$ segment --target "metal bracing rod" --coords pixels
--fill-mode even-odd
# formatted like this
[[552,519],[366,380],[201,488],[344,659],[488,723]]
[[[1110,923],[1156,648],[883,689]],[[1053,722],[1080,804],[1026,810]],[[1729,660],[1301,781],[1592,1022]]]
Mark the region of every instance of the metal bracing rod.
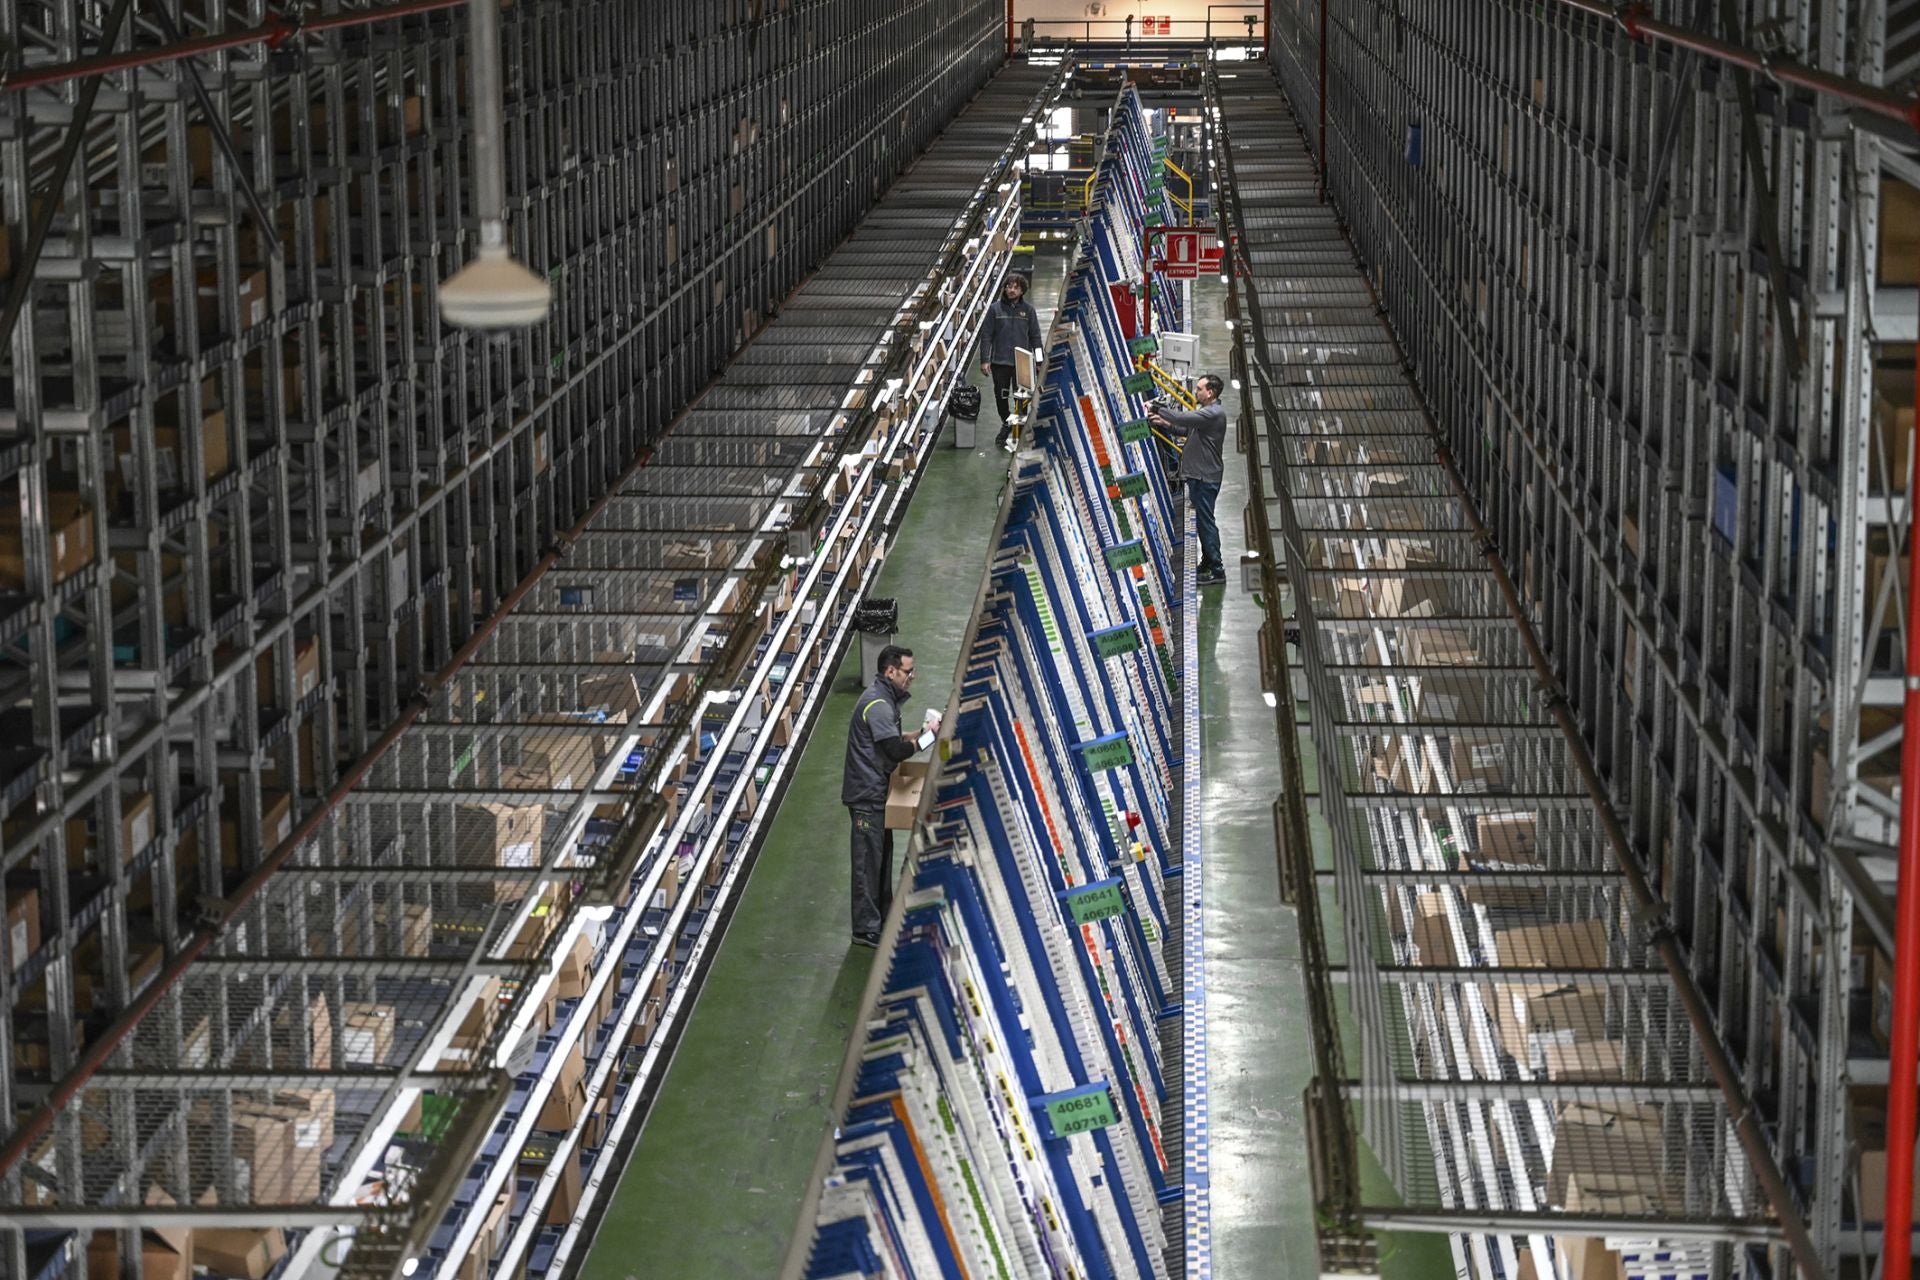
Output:
[[255,44],[275,49],[296,34],[345,28],[456,7],[468,0],[406,0],[397,4],[305,18],[295,23],[278,17],[255,27],[238,28],[149,48],[110,53],[20,71],[0,82],[0,92],[15,92],[140,68]]
[[[229,172],[255,221],[258,233],[271,258],[283,258],[283,249],[272,219],[267,213],[254,186],[236,150],[226,122],[218,113],[199,71],[189,61],[181,67],[182,79],[187,83],[202,114],[206,119],[211,137],[226,159]],[[150,9],[166,40],[177,43],[183,39],[164,3],[155,3]]]
[[[11,348],[13,333],[31,293],[34,273],[60,205],[69,174],[83,147],[100,82],[92,80],[83,88],[76,101],[53,173],[30,226],[23,253],[13,265],[13,279],[0,315],[0,351]],[[110,51],[132,6],[130,0],[116,0],[102,30],[101,49]],[[24,201],[30,200],[31,191],[21,193]]]
[[133,1030],[289,859],[293,856],[427,709],[430,694],[449,685],[519,603],[558,562],[565,549],[606,507],[620,487],[651,460],[652,449],[644,450],[503,599],[492,614],[438,672],[424,682],[420,693],[365,754],[227,898],[220,900],[215,919],[199,927],[125,1011],[87,1049],[70,1073],[55,1086],[44,1103],[16,1128],[0,1151],[0,1177],[17,1165],[65,1107],[75,1099],[94,1073],[102,1069]]
[[1663,1241],[1748,1242],[1764,1245],[1778,1243],[1779,1231],[1769,1222],[1744,1219],[1695,1219],[1612,1216],[1554,1211],[1532,1212],[1465,1209],[1447,1212],[1426,1208],[1415,1210],[1383,1205],[1362,1207],[1361,1214],[1366,1225],[1375,1230],[1486,1234],[1656,1237]]
[[[1898,882],[1904,891],[1895,894],[1894,983],[1891,1016],[1886,1192],[1882,1280],[1910,1280],[1912,1259],[1912,1206],[1916,1127],[1916,1089],[1920,1087],[1920,557],[1910,550],[1903,720],[1906,728],[1901,749],[1902,802],[1900,806]],[[1920,360],[1916,363],[1916,399],[1920,401]]]
[[1559,5],[1613,22],[1631,38],[1656,40],[1741,68],[1766,75],[1779,84],[1798,86],[1903,123],[1920,133],[1920,96],[1902,94],[1855,79],[1826,72],[1789,59],[1779,58],[1681,26],[1653,19],[1646,4],[1615,5],[1591,0],[1556,0]]

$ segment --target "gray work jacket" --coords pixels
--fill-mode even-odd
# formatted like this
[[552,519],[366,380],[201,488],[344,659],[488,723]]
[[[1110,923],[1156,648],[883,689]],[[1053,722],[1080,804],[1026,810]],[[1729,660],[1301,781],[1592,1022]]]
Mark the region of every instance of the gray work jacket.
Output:
[[1015,364],[1015,349],[1022,347],[1031,349],[1041,346],[1042,339],[1035,308],[1023,298],[1019,303],[1009,304],[1003,297],[995,300],[988,309],[979,337],[980,362],[1011,366]]
[[1186,439],[1180,462],[1180,473],[1184,479],[1208,483],[1220,483],[1224,474],[1223,448],[1226,425],[1224,405],[1217,402],[1191,410],[1165,409],[1160,411],[1170,434]]
[[898,711],[908,695],[896,692],[884,678],[878,675],[855,703],[849,727],[843,775],[842,804],[855,809],[884,809],[891,775],[897,764],[915,754],[917,747],[912,739],[902,736]]

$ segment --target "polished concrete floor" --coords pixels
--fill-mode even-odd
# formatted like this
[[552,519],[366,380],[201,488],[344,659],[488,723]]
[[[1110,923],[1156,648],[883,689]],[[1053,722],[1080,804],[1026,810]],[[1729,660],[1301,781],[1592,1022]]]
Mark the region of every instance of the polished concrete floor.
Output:
[[[1271,807],[1281,785],[1273,712],[1263,699],[1255,638],[1262,621],[1260,606],[1241,586],[1237,569],[1245,545],[1243,512],[1249,491],[1245,455],[1236,452],[1237,428],[1230,426],[1223,482],[1216,509],[1229,583],[1204,591],[1198,628],[1201,680],[1204,886],[1214,1274],[1224,1277],[1293,1277],[1319,1274],[1301,1098],[1312,1072],[1308,1013],[1299,973],[1299,947],[1293,912],[1281,904]],[[1209,279],[1196,285],[1193,316],[1201,367],[1225,373],[1232,341],[1223,319],[1224,287]],[[1238,396],[1225,393],[1230,424],[1238,417]]]

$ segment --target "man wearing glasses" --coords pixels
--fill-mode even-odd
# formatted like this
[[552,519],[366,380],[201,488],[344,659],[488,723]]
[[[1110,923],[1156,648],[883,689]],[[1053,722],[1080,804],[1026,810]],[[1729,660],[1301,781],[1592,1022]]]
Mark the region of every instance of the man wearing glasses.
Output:
[[892,833],[886,828],[885,815],[890,779],[897,765],[935,742],[940,716],[931,710],[918,738],[906,736],[901,731],[900,708],[906,702],[915,675],[912,649],[889,645],[878,654],[876,678],[855,703],[849,728],[843,776],[842,802],[851,813],[852,931],[854,945],[876,947],[890,900],[893,880]]

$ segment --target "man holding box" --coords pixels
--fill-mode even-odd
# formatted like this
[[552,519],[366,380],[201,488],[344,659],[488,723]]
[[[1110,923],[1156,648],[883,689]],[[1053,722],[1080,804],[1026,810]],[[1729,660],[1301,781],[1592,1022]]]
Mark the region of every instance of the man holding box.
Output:
[[1195,395],[1197,407],[1189,412],[1157,403],[1149,412],[1149,421],[1184,441],[1180,467],[1186,486],[1187,496],[1193,509],[1200,546],[1200,559],[1196,576],[1197,585],[1208,586],[1226,582],[1215,509],[1224,473],[1223,452],[1226,422],[1224,406],[1219,401],[1224,386],[1218,375],[1206,374],[1197,381]]
[[885,824],[890,779],[897,766],[935,741],[941,714],[929,709],[918,738],[902,735],[899,710],[908,698],[915,672],[912,649],[889,645],[878,654],[876,678],[856,701],[849,727],[843,775],[842,803],[851,811],[852,936],[854,944],[876,948],[893,889],[892,833]]

